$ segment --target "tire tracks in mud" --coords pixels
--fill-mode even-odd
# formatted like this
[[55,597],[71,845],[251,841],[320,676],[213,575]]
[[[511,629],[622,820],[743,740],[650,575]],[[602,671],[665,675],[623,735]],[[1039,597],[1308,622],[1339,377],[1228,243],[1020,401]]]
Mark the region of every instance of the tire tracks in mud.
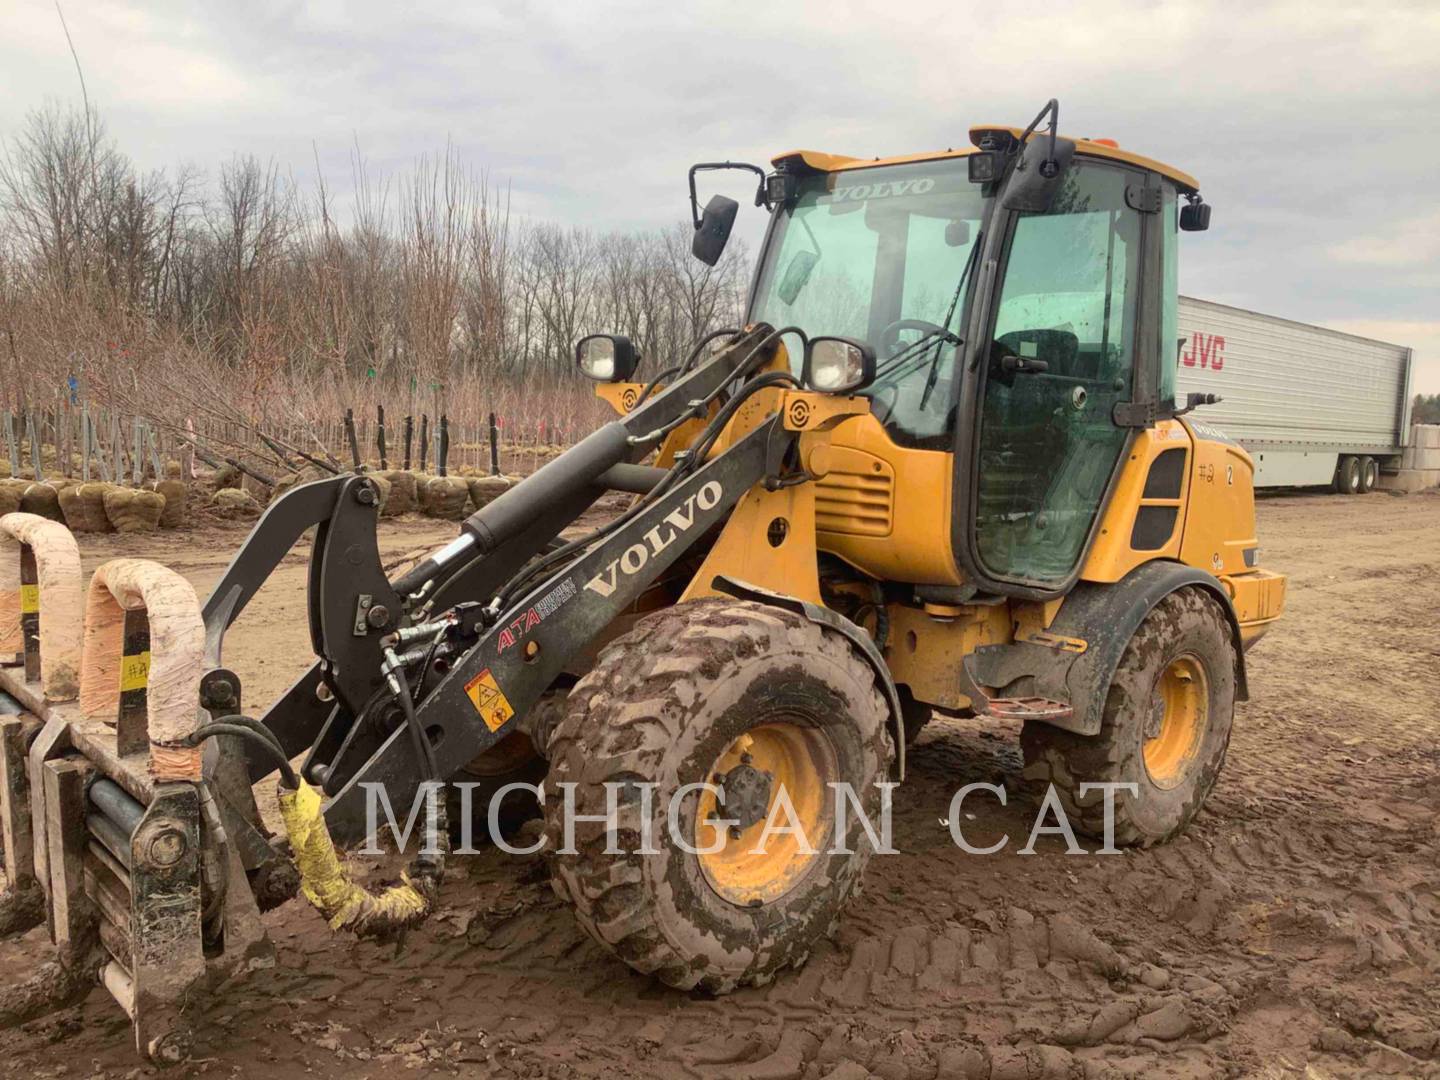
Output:
[[[1440,698],[1434,682],[1440,656],[1440,497],[1263,499],[1259,523],[1267,563],[1293,575],[1288,614],[1250,657],[1252,700],[1238,711],[1228,763],[1208,807],[1184,836],[1163,847],[1105,857],[1068,857],[1057,837],[1040,839],[1035,856],[1020,856],[1037,808],[1011,791],[1006,806],[984,794],[966,803],[963,827],[977,844],[1009,836],[1005,852],[981,859],[956,849],[944,824],[953,792],[967,782],[1007,783],[1020,771],[1015,730],[969,722],[937,722],[913,749],[911,781],[895,791],[895,843],[901,854],[873,859],[864,892],[804,968],[719,1000],[675,993],[637,975],[588,940],[549,888],[541,860],[503,858],[495,851],[454,862],[437,915],[399,948],[334,938],[308,909],[290,904],[266,917],[280,957],[274,970],[256,972],[194,1008],[203,1030],[194,1071],[251,1077],[331,1076],[762,1077],[921,1080],[1112,1077],[1440,1076]],[[99,990],[80,1007],[0,1036],[0,1073],[123,1077],[136,1069],[126,1021]],[[304,656],[302,595],[258,596],[252,640],[242,622],[227,642],[227,658],[242,670],[274,655],[293,628],[295,655]],[[0,950],[0,972],[22,974],[40,952],[41,930]],[[247,682],[247,698],[262,701],[289,682],[277,663]],[[185,552],[187,574],[214,580],[230,542],[208,563]],[[408,528],[391,546],[415,547],[424,531]]]

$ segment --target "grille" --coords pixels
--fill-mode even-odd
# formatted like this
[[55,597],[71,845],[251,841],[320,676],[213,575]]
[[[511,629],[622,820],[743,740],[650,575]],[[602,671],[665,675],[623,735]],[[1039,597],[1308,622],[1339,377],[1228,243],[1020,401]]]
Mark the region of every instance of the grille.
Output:
[[877,537],[887,536],[891,532],[893,518],[894,478],[888,467],[883,472],[875,472],[872,468],[865,471],[855,468],[835,468],[816,484],[816,526],[818,531],[846,535]]

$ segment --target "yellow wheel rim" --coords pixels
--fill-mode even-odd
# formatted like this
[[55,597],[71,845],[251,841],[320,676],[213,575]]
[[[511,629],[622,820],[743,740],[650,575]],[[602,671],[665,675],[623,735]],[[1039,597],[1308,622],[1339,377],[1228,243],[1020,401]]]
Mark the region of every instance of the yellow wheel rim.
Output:
[[[697,808],[695,848],[706,880],[721,898],[742,907],[770,903],[794,888],[830,845],[833,826],[832,784],[838,773],[834,749],[820,729],[782,721],[762,724],[736,739],[716,761],[705,781],[727,794],[722,806],[714,790],[702,789]],[[766,821],[773,821],[773,828],[767,838]],[[798,825],[799,833],[780,831]],[[732,828],[721,821],[738,821]]]
[[1203,665],[1196,657],[1187,654],[1171,662],[1162,674],[1157,686],[1154,704],[1155,714],[1147,731],[1143,751],[1144,763],[1153,783],[1165,788],[1177,786],[1186,777],[1198,751],[1208,720],[1208,684]]

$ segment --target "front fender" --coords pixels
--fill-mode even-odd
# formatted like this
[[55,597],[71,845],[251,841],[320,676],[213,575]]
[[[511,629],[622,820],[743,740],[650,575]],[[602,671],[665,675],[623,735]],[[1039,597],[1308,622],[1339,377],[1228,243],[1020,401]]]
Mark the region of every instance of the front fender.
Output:
[[902,782],[905,777],[905,743],[903,719],[896,686],[882,655],[869,634],[857,624],[832,609],[791,596],[766,589],[723,575],[716,575],[711,586],[717,591],[736,598],[774,606],[796,613],[816,624],[838,632],[851,642],[873,670],[888,704],[893,735],[896,748],[897,778]]
[[1236,665],[1236,691],[1239,701],[1249,696],[1239,623],[1226,588],[1218,579],[1203,570],[1177,562],[1158,560],[1142,564],[1116,583],[1080,582],[1065,598],[1048,632],[1056,637],[1079,638],[1088,644],[1080,654],[1041,644],[1024,642],[980,647],[965,660],[966,671],[977,685],[1000,688],[1001,696],[1039,696],[1070,704],[1073,714],[1046,722],[1083,735],[1098,734],[1111,679],[1131,638],[1149,612],[1166,596],[1184,587],[1200,587],[1212,595],[1223,609],[1231,631]]

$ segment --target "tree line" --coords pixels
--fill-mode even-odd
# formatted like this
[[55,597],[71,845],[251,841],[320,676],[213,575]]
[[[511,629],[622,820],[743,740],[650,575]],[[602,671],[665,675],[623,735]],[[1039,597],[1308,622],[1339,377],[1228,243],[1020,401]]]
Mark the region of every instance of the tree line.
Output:
[[120,149],[94,111],[50,107],[32,112],[0,156],[0,327],[3,331],[4,408],[45,409],[66,396],[179,423],[197,413],[250,422],[324,416],[381,403],[456,413],[505,392],[520,409],[556,407],[555,388],[583,389],[570,377],[573,342],[585,333],[601,330],[630,334],[655,372],[679,359],[694,340],[741,317],[748,257],[737,242],[714,269],[689,256],[690,225],[618,233],[520,218],[511,212],[509,191],[461,160],[452,148],[422,157],[396,177],[377,177],[356,150],[348,194],[340,200],[324,175],[303,186],[276,163],[237,155],[210,177],[189,166],[144,171]]

